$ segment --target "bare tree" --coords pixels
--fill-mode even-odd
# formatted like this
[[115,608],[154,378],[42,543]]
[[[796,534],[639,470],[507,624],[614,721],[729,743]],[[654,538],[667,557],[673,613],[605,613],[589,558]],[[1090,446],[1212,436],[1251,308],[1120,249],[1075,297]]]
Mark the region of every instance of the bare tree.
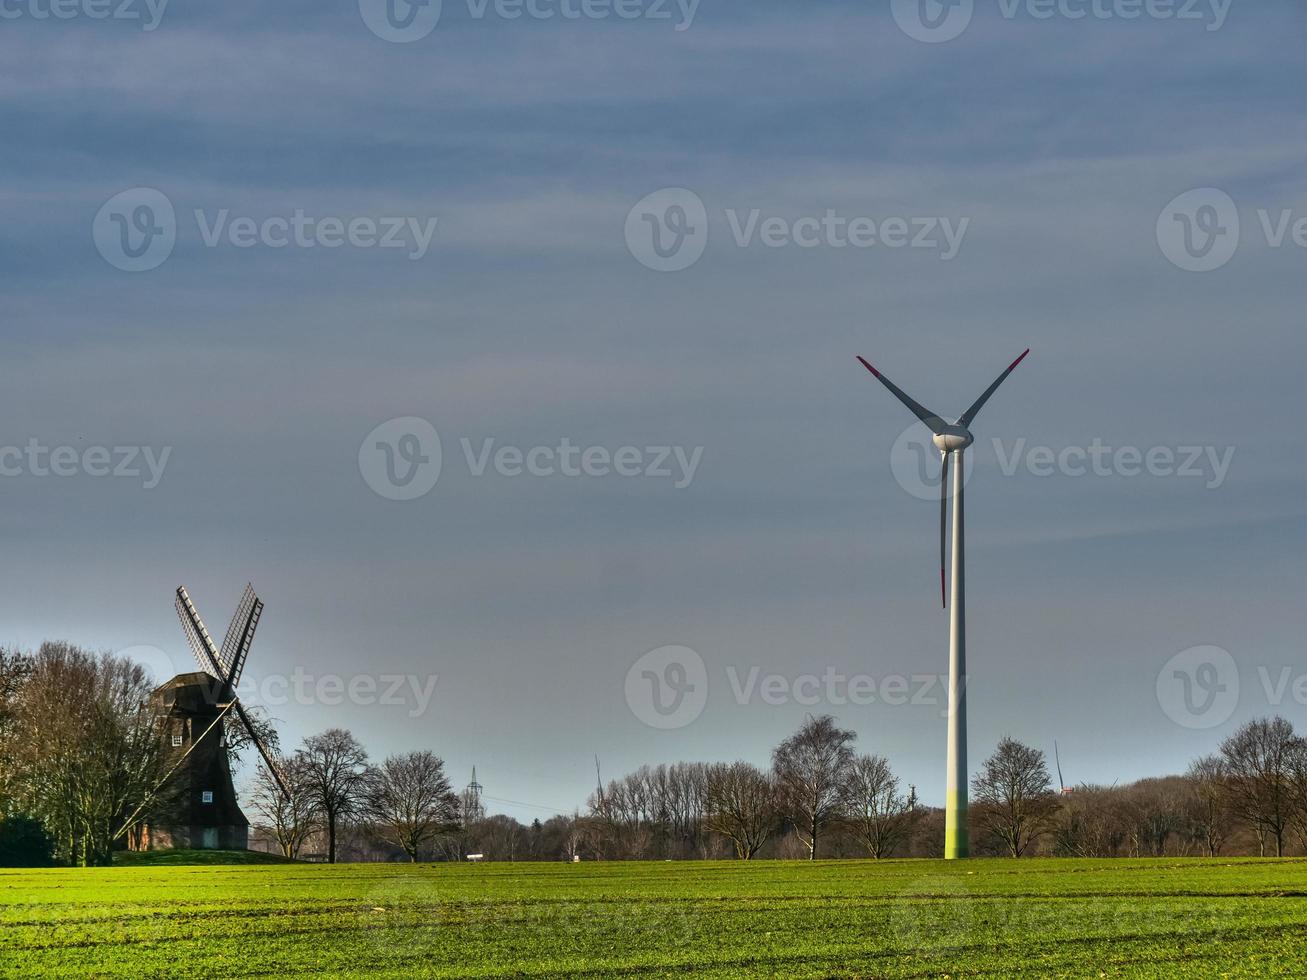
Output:
[[382,838],[400,848],[414,863],[423,848],[440,836],[459,829],[460,802],[445,772],[443,760],[430,751],[417,751],[389,757],[370,775],[367,798],[367,811]]
[[794,824],[796,832],[808,851],[809,860],[815,860],[820,837],[828,825],[841,814],[842,788],[854,756],[852,745],[856,737],[853,732],[838,728],[830,715],[817,718],[809,717],[797,732],[778,746],[773,753],[773,770],[777,781],[778,797],[783,815]]
[[709,831],[720,834],[733,842],[738,859],[749,860],[754,857],[774,831],[777,823],[776,788],[773,779],[753,765],[743,761],[730,764],[720,764],[710,767],[707,777],[704,825]]
[[288,858],[297,858],[305,844],[319,826],[319,806],[303,758],[278,756],[277,762],[278,769],[289,795],[285,794],[265,764],[261,760],[256,773],[250,804],[255,813],[262,817],[283,855]]
[[1079,857],[1109,858],[1118,856],[1128,837],[1119,800],[1122,790],[1083,785],[1062,799],[1062,804],[1053,828],[1055,852],[1061,855]]
[[1183,831],[1185,822],[1183,781],[1177,777],[1143,779],[1115,793],[1118,814],[1123,821],[1132,856],[1165,856],[1170,838]]
[[1043,753],[1009,738],[1004,738],[993,755],[985,761],[982,771],[973,779],[972,786],[977,813],[982,827],[1000,841],[1004,849],[1013,857],[1020,857],[1034,841],[1051,828],[1053,817],[1059,809],[1059,800],[1053,792]]
[[1249,721],[1221,744],[1220,751],[1227,777],[1232,811],[1257,831],[1261,850],[1264,855],[1266,834],[1274,840],[1276,856],[1283,856],[1285,831],[1294,816],[1295,804],[1292,783],[1292,772],[1295,755],[1300,751],[1302,742],[1294,733],[1292,725],[1282,717]]
[[472,847],[488,861],[516,861],[522,856],[525,833],[525,829],[515,818],[502,814],[491,814],[478,823],[473,839]]
[[306,782],[310,793],[324,820],[328,839],[328,862],[336,863],[338,830],[341,823],[358,815],[364,806],[368,784],[367,752],[351,733],[342,729],[330,729],[324,733],[307,738],[295,758],[303,765]]
[[1187,805],[1194,836],[1201,840],[1209,857],[1218,857],[1230,831],[1229,787],[1225,766],[1218,756],[1206,756],[1192,763],[1186,775],[1189,787]]
[[[4,803],[5,810],[26,812],[40,820],[56,839],[60,858],[73,863],[107,864],[122,840],[139,843],[143,823],[178,805],[177,765],[164,743],[164,722],[152,697],[153,681],[141,666],[123,658],[105,654],[96,655],[64,643],[47,643],[33,656],[15,664],[8,653],[0,654],[0,747],[11,764],[0,767],[0,793],[12,797]],[[14,682],[21,666],[21,684]]]
[[906,795],[899,792],[899,780],[894,776],[887,759],[876,755],[857,756],[850,767],[842,791],[846,827],[873,858],[879,859],[890,856],[909,836],[917,815],[917,801],[915,790]]
[[1290,825],[1302,848],[1307,849],[1307,739],[1299,737],[1295,739],[1295,743],[1291,752],[1289,768],[1289,781],[1292,806]]
[[7,760],[12,778],[7,780],[17,808],[39,819],[56,841],[60,857],[71,862],[89,865],[110,864],[114,842],[142,818],[165,773],[162,731],[148,704],[151,682],[140,666],[106,653],[98,656],[64,643],[45,643],[31,661],[30,672],[11,706],[12,756]]
[[[0,647],[0,759],[9,760],[16,759],[21,748],[19,742],[21,731],[19,724],[22,692],[33,671],[33,657],[15,649]],[[10,812],[14,788],[12,782],[17,773],[15,765],[0,765],[0,813]]]

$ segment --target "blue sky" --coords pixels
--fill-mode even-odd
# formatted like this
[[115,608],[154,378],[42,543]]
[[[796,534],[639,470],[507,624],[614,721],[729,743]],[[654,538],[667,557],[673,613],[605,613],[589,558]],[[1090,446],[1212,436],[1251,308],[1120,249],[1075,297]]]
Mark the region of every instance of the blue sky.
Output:
[[[1300,428],[1305,247],[1268,241],[1260,214],[1306,218],[1301,5],[1234,1],[1224,21],[1004,16],[1004,3],[978,0],[970,27],[944,44],[909,38],[885,4],[701,3],[686,30],[662,20],[509,20],[445,0],[437,28],[414,43],[387,43],[367,28],[357,4],[168,4],[155,30],[112,19],[39,20],[26,0],[0,26],[0,291],[5,337],[0,446],[171,447],[162,479],[40,475],[25,464],[1,479],[0,643],[62,638],[111,651],[151,646],[188,663],[170,592],[184,582],[216,633],[249,579],[268,603],[249,674],[439,675],[429,707],[310,703],[273,706],[287,745],[331,725],[351,727],[377,755],[412,747],[441,752],[461,784],[471,771],[520,818],[581,804],[593,783],[593,754],[613,776],[645,762],[747,758],[757,762],[810,711],[831,711],[934,803],[942,793],[944,727],[937,706],[736,703],[728,674],[916,676],[946,671],[946,623],[936,597],[936,507],[900,487],[892,447],[911,419],[852,359],[861,352],[932,409],[958,414],[1022,348],[1035,350],[981,415],[969,496],[972,754],[976,761],[1005,733],[1062,755],[1069,780],[1115,781],[1180,769],[1245,719],[1271,710],[1259,672],[1307,671],[1300,640],[1305,438]],[[557,446],[564,437],[578,446],[703,449],[689,487],[658,478],[473,475],[460,445]],[[770,218],[966,219],[966,235],[952,260],[931,249],[737,246],[730,221]],[[298,209],[316,218],[438,219],[429,250],[205,245],[203,230],[219,219],[289,217]],[[1005,473],[993,437],[1015,446],[1234,449],[1225,478]],[[360,445],[379,424],[405,416],[427,419],[440,434],[444,465],[430,493],[402,502],[375,493],[359,464]],[[689,269],[660,274],[637,261],[623,231],[633,206],[664,187],[691,190],[706,208],[707,250]],[[628,670],[647,650],[690,646],[704,661],[709,695],[694,722],[666,731],[645,726],[623,691]],[[96,250],[96,214],[121,191],[145,187],[165,195],[176,213],[176,247],[156,269],[125,273]],[[1229,194],[1242,226],[1235,255],[1211,272],[1185,272],[1159,246],[1158,219],[1180,194],[1205,187]],[[1174,654],[1207,644],[1230,651],[1242,690],[1226,720],[1195,731],[1159,705],[1157,678]],[[1307,710],[1288,698],[1276,710],[1301,723]]]

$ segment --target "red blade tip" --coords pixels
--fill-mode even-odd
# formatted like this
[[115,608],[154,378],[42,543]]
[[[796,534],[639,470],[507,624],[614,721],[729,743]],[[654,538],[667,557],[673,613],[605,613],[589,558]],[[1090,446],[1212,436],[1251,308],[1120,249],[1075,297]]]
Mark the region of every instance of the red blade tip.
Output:
[[876,377],[879,378],[880,376],[879,372],[864,358],[859,355],[857,358],[863,365],[866,369]]
[[1027,356],[1030,352],[1030,349],[1026,349],[1010,366],[1008,370],[1010,371],[1016,368]]

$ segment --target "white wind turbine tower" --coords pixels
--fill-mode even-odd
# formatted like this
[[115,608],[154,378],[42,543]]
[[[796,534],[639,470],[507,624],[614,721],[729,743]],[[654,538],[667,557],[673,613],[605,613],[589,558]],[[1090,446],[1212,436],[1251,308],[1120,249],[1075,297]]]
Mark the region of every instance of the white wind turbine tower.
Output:
[[[969,854],[969,836],[967,820],[968,783],[967,778],[964,509],[963,502],[964,452],[975,440],[969,428],[979,411],[1008,376],[1029,353],[1027,348],[954,423],[949,423],[912,399],[862,357],[857,358],[888,390],[932,431],[934,444],[941,452],[940,570],[941,598],[950,610],[950,649],[945,848],[946,859],[966,858]],[[954,455],[951,604],[947,599],[946,557],[949,466]]]

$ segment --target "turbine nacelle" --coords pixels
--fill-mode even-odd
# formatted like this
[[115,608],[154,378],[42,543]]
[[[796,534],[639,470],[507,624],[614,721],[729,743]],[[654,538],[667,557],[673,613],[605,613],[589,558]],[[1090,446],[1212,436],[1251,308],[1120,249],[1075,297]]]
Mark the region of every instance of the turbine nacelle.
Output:
[[[1030,352],[1028,348],[1008,366],[998,377],[955,422],[951,423],[914,400],[863,357],[857,357],[860,363],[914,415],[931,430],[933,444],[941,452],[942,460],[940,483],[940,575],[942,605],[947,605],[946,550],[948,501],[950,497],[949,482],[950,457],[955,453],[960,453],[975,443],[970,427],[979,412],[1002,383]],[[959,482],[955,499],[955,508],[961,508],[961,482]],[[962,471],[958,470],[959,481]]]
[[974,438],[968,429],[959,425],[947,425],[933,435],[932,440],[935,446],[943,453],[948,453],[966,449],[973,444]]

